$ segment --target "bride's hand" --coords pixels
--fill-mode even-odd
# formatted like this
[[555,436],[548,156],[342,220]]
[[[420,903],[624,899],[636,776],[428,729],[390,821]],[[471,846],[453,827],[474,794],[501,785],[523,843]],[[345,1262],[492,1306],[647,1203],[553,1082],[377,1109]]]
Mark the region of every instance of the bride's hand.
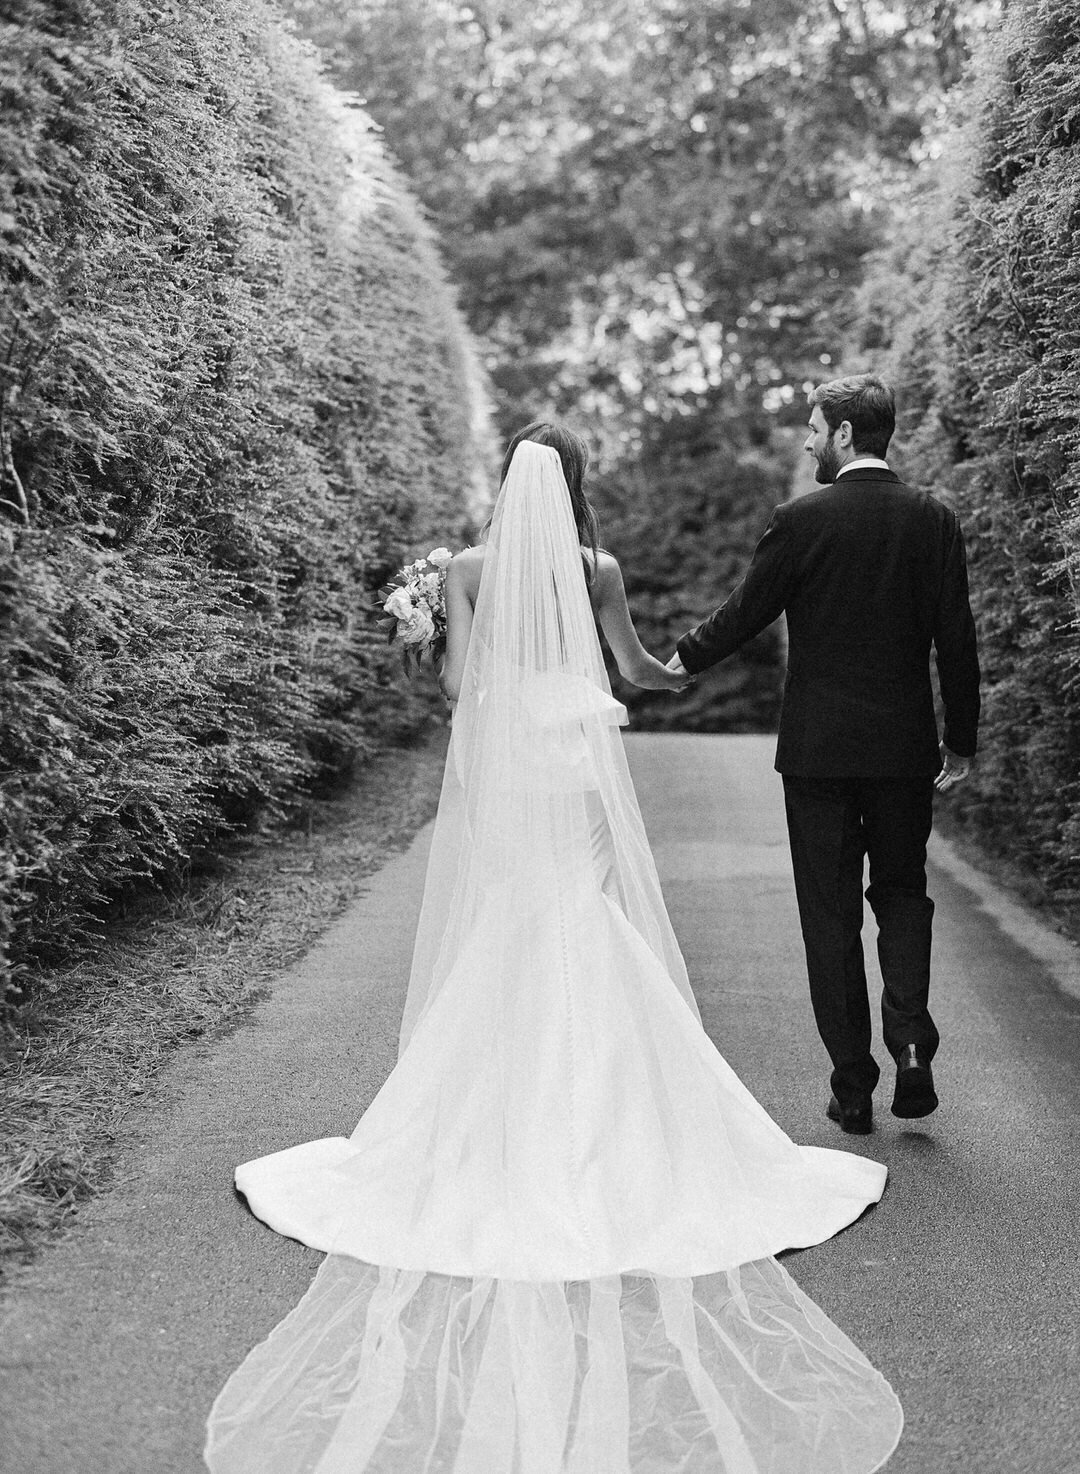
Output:
[[695,685],[696,677],[687,671],[676,651],[666,663],[666,668],[674,678],[679,678],[677,684],[672,684],[666,688],[677,693],[683,691]]

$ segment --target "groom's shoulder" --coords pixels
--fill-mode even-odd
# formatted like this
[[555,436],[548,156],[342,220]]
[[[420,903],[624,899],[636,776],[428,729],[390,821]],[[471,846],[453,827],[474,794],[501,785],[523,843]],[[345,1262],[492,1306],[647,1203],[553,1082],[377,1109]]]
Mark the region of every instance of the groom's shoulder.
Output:
[[951,523],[957,516],[946,503],[929,488],[910,483],[896,476],[885,479],[863,479],[852,475],[795,496],[777,507],[776,515],[792,525],[809,524],[836,516],[849,517],[857,508],[886,507],[902,508]]
[[774,510],[774,519],[780,521],[794,524],[806,519],[812,520],[817,517],[828,512],[838,501],[838,483],[832,483],[806,492],[802,492],[777,505]]
[[958,521],[958,515],[952,507],[929,487],[900,480],[896,484],[898,491],[910,506],[919,510],[924,517],[928,517],[940,523],[952,525]]

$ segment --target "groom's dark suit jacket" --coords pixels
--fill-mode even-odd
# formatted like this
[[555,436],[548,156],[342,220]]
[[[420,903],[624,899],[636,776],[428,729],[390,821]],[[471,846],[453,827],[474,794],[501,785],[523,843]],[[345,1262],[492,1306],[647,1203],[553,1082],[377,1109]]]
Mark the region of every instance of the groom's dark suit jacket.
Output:
[[744,578],[722,607],[678,643],[679,657],[693,674],[723,659],[786,611],[788,634],[788,662],[776,757],[780,773],[808,777],[918,777],[935,775],[941,767],[929,664],[934,646],[944,713],[944,743],[959,756],[974,756],[980,702],[975,630],[969,605],[964,542],[957,516],[934,497],[907,486],[885,468],[855,468],[830,485],[776,508]]

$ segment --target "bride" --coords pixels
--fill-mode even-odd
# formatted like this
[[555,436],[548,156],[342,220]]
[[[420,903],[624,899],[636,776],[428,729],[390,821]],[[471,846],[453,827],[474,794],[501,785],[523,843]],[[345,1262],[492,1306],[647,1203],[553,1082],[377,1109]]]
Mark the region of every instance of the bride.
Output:
[[455,557],[447,578],[448,648],[442,683],[456,706],[395,1068],[350,1136],[309,1142],[242,1165],[235,1178],[253,1211],[272,1228],[328,1254],[305,1298],[230,1378],[210,1413],[205,1459],[214,1474],[814,1474],[871,1474],[898,1442],[902,1418],[893,1390],[776,1261],[777,1252],[827,1240],[882,1196],[885,1168],[856,1154],[795,1145],[755,1101],[705,1035],[661,894],[618,733],[626,712],[610,695],[595,625],[599,622],[625,677],[645,687],[683,683],[641,648],[626,606],[618,564],[598,549],[595,519],[584,495],[585,445],[565,429],[538,421],[511,441],[486,544]]

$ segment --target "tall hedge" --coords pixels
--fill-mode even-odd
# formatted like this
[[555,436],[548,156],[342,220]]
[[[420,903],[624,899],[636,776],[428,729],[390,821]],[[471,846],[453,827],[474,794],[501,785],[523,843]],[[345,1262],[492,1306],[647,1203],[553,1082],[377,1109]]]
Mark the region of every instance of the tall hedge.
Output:
[[967,526],[973,596],[985,676],[985,711],[979,760],[971,782],[957,794],[956,811],[987,845],[1017,857],[1058,901],[1080,900],[1076,861],[1080,851],[1080,137],[1080,4],[1075,0],[1020,0],[981,46],[954,110],[962,121],[945,143],[935,183],[911,209],[900,240],[877,260],[862,298],[862,348],[896,379],[903,408],[898,443],[909,478],[924,481],[953,499]]
[[[664,660],[674,651],[675,641],[720,605],[740,580],[789,477],[791,452],[782,435],[754,437],[724,418],[700,415],[677,418],[657,427],[635,466],[599,479],[593,493],[600,516],[602,541],[621,561],[631,610],[645,647]],[[753,732],[773,730],[779,713],[783,668],[782,625],[776,624],[719,665],[690,690],[678,697],[632,687],[612,672],[613,684],[639,729]]]
[[0,5],[0,365],[0,947],[18,975],[87,934],[100,903],[139,878],[167,875],[232,826],[283,810],[304,786],[339,773],[421,720],[425,701],[405,686],[370,612],[374,592],[407,553],[461,536],[488,451],[478,371],[431,238],[360,109],[329,89],[312,55],[260,0],[20,0]]

